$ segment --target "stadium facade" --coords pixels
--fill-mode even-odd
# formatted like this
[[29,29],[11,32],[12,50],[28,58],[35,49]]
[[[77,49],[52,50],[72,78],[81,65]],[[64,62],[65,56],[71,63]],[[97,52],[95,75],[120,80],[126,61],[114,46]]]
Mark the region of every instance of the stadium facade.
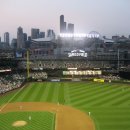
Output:
[[[111,39],[105,39],[97,32],[93,31],[86,35],[80,35],[74,34],[72,38],[70,35],[62,37],[63,36],[59,35],[55,38],[56,37],[52,37],[42,38],[32,39],[29,48],[19,49],[11,49],[7,51],[3,50],[1,52],[1,58],[5,60],[10,59],[8,62],[14,62],[13,64],[17,65],[18,66],[13,69],[19,68],[18,69],[26,71],[27,67],[27,50],[29,53],[29,64],[30,70],[39,70],[46,71],[47,73],[53,72],[55,74],[56,70],[60,70],[60,76],[63,75],[63,71],[67,70],[69,68],[74,68],[78,69],[75,71],[84,71],[81,73],[87,73],[90,75],[88,72],[83,72],[88,70],[92,71],[93,70],[100,70],[104,73],[115,74],[119,74],[119,71],[126,70],[129,68],[130,60],[130,54],[129,49],[125,47],[123,49],[121,42],[120,44]],[[75,73],[80,75],[78,76],[81,76],[80,72]],[[99,36],[97,37],[92,37],[94,36]],[[52,70],[50,71],[48,72],[48,70]],[[59,74],[58,72],[56,76]],[[8,56],[7,54],[8,51]]]

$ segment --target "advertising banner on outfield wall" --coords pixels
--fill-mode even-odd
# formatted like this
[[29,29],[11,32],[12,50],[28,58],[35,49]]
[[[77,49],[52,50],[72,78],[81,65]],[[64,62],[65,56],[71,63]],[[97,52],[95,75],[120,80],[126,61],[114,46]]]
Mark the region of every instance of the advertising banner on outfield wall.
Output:
[[82,75],[80,76],[85,75],[83,76],[92,75],[101,75],[102,73],[102,71],[100,70],[91,70],[79,71],[75,71],[71,70],[73,71],[63,71],[63,75]]

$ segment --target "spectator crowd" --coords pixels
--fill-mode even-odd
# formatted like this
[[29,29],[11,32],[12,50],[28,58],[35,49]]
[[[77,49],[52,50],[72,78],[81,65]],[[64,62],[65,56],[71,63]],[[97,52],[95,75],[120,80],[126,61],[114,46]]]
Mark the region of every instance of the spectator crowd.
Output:
[[[14,73],[16,74],[8,73],[10,74],[6,74],[0,75],[0,94],[2,94],[17,88],[21,87],[22,84],[25,80],[27,76],[26,77],[26,73]],[[31,78],[34,79],[47,79],[47,73],[43,72],[38,72],[34,71],[36,72],[31,72],[30,75]]]
[[45,72],[32,72],[34,73],[30,73],[30,77],[32,77],[32,79],[47,79],[47,73]]
[[22,74],[11,74],[5,75],[6,74],[0,76],[0,94],[2,94],[12,90],[20,87],[25,79],[25,76]]
[[[30,69],[35,70],[51,69],[60,69],[73,68],[86,69],[101,68],[111,68],[111,66],[107,63],[108,62],[104,63],[97,61],[90,61],[92,62],[88,61],[61,61],[63,60],[59,61],[52,60],[48,61],[47,60],[45,61],[35,61],[29,62],[29,65]],[[26,69],[27,67],[26,65],[28,64],[24,61],[20,61],[22,62],[19,62],[18,68],[21,69]]]
[[108,81],[111,81],[109,80],[113,81],[117,81],[121,79],[118,75],[102,75],[99,77]]

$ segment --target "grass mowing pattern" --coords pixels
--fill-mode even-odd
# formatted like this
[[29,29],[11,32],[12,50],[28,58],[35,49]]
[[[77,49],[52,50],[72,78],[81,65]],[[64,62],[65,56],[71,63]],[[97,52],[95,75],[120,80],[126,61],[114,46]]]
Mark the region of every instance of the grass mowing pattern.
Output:
[[[3,130],[54,130],[54,125],[55,121],[53,120],[55,120],[54,116],[56,116],[52,113],[46,112],[9,112],[11,113],[0,114],[0,129]],[[13,127],[12,124],[16,121],[20,121],[22,120],[27,122],[27,125],[20,127]],[[31,116],[31,121],[29,120],[29,116]]]
[[[130,130],[130,85],[124,84],[104,83],[99,83],[87,82],[89,83],[83,82],[54,82],[56,83],[49,82],[46,82],[42,83],[33,83],[31,84],[27,87],[22,90],[11,102],[16,102],[20,101],[29,102],[38,102],[36,101],[45,102],[50,102],[64,104],[72,106],[81,110],[85,112],[91,112],[91,115],[96,125],[96,130]],[[13,94],[17,93],[15,92],[11,92],[11,93],[4,96],[0,97],[0,104],[6,103],[8,101],[9,97],[11,98]]]
[[64,84],[62,82],[61,85],[59,88],[59,93],[58,98],[59,104],[64,104],[65,101],[64,96]]

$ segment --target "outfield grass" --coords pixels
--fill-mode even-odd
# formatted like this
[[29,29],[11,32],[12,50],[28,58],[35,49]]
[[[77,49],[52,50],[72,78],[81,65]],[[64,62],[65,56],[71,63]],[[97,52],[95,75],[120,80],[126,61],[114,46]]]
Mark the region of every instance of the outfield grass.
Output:
[[[0,97],[0,105],[4,104],[10,100],[10,102],[50,102],[63,104],[75,107],[87,113],[87,112],[91,112],[91,115],[96,125],[96,130],[130,130],[130,85],[124,84],[105,83],[81,82],[54,82],[56,83],[49,82],[46,82],[42,83],[33,83],[24,88],[25,89],[15,91],[8,94]],[[10,98],[14,96],[14,98]]]
[[[9,112],[11,113],[0,114],[0,130],[54,130],[54,122],[55,124],[54,118],[55,120],[54,116],[56,116],[52,113],[46,112]],[[17,121],[22,121],[20,120],[28,122],[27,123],[27,125],[20,127],[16,127],[12,126],[13,123]],[[31,121],[29,120],[29,116],[31,116]]]

